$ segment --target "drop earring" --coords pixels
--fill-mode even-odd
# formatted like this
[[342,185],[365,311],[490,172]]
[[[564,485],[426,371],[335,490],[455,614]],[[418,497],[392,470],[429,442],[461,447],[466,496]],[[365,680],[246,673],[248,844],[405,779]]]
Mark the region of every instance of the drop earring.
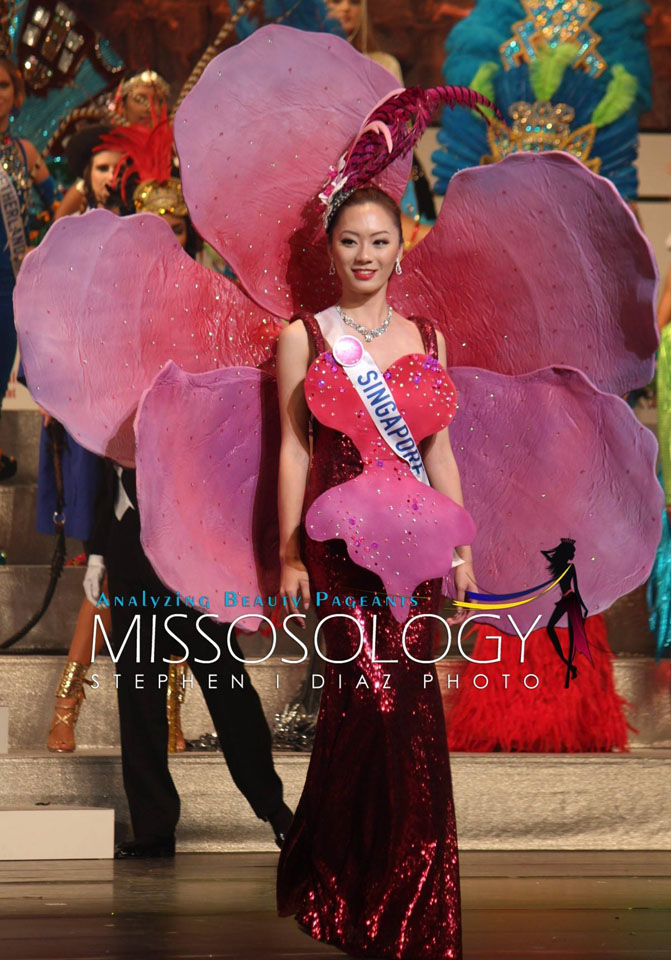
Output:
[[400,257],[397,257],[395,265],[395,273],[398,275],[402,274],[402,269],[400,259]]
[[331,276],[335,275],[336,271],[333,257],[331,257],[329,269],[328,273]]

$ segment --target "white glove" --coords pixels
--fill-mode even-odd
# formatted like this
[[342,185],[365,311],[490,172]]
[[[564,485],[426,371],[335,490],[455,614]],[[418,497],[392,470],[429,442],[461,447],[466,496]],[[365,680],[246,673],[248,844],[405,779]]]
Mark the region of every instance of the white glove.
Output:
[[89,556],[87,568],[83,583],[84,592],[90,603],[95,606],[101,595],[103,582],[106,572],[106,568],[104,562],[104,558],[100,555],[93,554]]

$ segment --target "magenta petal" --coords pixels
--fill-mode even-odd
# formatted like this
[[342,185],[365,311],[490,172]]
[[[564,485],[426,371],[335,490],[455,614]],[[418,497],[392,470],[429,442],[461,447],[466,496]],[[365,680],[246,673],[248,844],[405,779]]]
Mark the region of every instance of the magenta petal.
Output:
[[619,394],[648,383],[654,374],[654,353],[659,342],[655,323],[656,269],[654,256],[634,217],[610,181],[591,173],[580,161],[562,152],[513,154],[499,163],[461,171],[452,178],[435,228],[404,260],[402,277],[392,277],[393,304],[403,313],[430,317],[446,336],[448,363],[461,366],[475,365],[508,374],[524,373],[556,363],[581,369],[599,388]]
[[[409,598],[418,585],[429,579],[443,577],[450,571],[454,547],[472,542],[475,530],[470,514],[449,498],[423,484],[410,475],[398,476],[393,460],[386,460],[382,468],[370,466],[356,478],[329,489],[313,502],[306,516],[306,530],[313,539],[323,541],[336,537],[343,540],[353,561],[379,576],[389,597]],[[406,622],[411,608],[398,599],[391,612],[399,622]],[[393,504],[389,502],[389,491],[393,489]]]
[[280,323],[247,298],[234,283],[197,264],[184,252],[165,221],[151,213],[122,218],[98,209],[79,217],[67,217],[53,225],[41,245],[25,259],[15,290],[16,321],[27,383],[35,400],[61,422],[82,446],[129,466],[134,463],[132,421],[139,398],[169,359],[191,372],[235,364],[259,364],[272,358]]
[[[655,474],[657,444],[652,432],[640,424],[624,400],[596,389],[578,370],[550,368],[514,378],[475,368],[450,368],[459,396],[459,411],[449,430],[460,470],[465,505],[475,520],[478,532],[473,544],[474,566],[480,592],[507,593],[522,590],[547,580],[546,560],[539,551],[557,546],[562,536],[576,539],[575,561],[580,591],[591,615],[598,613],[648,579],[660,536],[663,495]],[[543,599],[501,612],[502,621],[491,621],[510,634],[509,612],[526,630],[540,612],[544,626],[560,595],[556,588]]]
[[[196,228],[231,265],[252,297],[279,316],[287,317],[301,309],[320,310],[336,301],[337,287],[328,273],[329,260],[321,218],[324,209],[317,198],[325,186],[330,169],[347,149],[368,112],[399,84],[386,70],[360,54],[342,38],[272,25],[257,31],[247,39],[219,55],[209,65],[176,114],[174,126],[185,196]],[[411,156],[396,161],[380,179],[381,185],[400,199],[409,176]]]
[[[275,596],[279,583],[279,566],[277,516],[277,470],[280,433],[275,379],[253,368],[233,368],[200,374],[187,374],[170,362],[142,396],[135,423],[137,442],[137,484],[143,547],[162,582],[184,595],[209,598],[209,611],[228,622],[245,613],[260,614],[265,611],[259,606],[242,606],[241,596]],[[238,605],[226,604],[226,593],[236,592]],[[258,624],[253,620],[241,622],[241,629],[254,630]]]

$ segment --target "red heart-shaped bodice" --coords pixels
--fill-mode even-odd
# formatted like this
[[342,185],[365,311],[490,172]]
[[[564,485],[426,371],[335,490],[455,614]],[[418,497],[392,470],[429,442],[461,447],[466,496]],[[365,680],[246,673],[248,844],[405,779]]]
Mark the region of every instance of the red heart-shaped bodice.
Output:
[[[449,375],[436,359],[421,353],[411,353],[401,357],[389,366],[383,374],[385,386],[389,394],[389,416],[400,413],[408,426],[417,444],[449,424],[453,418],[457,407],[456,389]],[[396,457],[380,435],[356,390],[344,370],[336,361],[331,352],[327,351],[316,358],[310,367],[305,379],[305,395],[310,410],[321,423],[350,437],[357,447],[364,461],[380,458]],[[384,405],[381,414],[385,415]]]

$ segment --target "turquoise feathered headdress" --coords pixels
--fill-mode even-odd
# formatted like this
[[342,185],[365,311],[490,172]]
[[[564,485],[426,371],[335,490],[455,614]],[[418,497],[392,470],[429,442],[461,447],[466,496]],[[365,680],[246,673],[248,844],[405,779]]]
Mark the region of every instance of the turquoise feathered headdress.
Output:
[[651,71],[645,39],[647,3],[642,0],[584,0],[579,4],[568,4],[561,0],[477,0],[474,10],[451,31],[446,44],[447,57],[443,72],[448,83],[469,85],[494,102],[508,120],[510,130],[494,122],[490,129],[477,115],[445,113],[438,139],[442,147],[433,154],[436,192],[443,194],[452,175],[461,168],[494,161],[519,150],[565,149],[603,175],[609,177],[627,200],[637,197],[637,176],[634,164],[637,155],[638,117],[651,106]]

